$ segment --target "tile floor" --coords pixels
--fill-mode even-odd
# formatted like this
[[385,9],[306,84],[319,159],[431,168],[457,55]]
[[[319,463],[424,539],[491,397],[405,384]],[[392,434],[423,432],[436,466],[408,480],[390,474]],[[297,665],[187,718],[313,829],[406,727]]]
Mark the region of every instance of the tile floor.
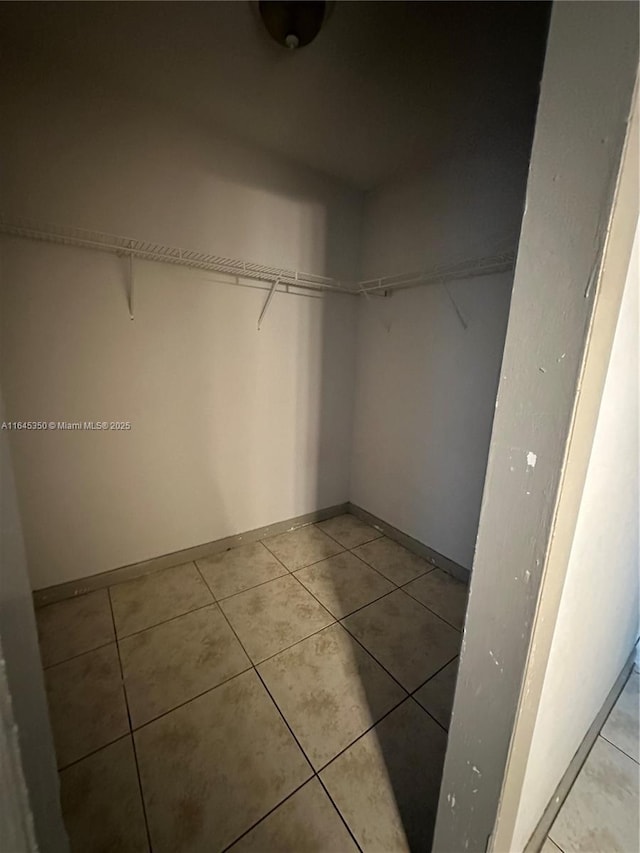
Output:
[[542,848],[542,853],[635,853],[640,849],[639,781],[640,773],[639,758],[640,724],[639,686],[640,676],[636,657],[636,665],[589,754],[557,817]]
[[259,851],[263,853],[325,853],[428,850],[434,822],[466,602],[466,587],[349,514],[41,608],[37,613],[42,656],[60,772],[62,805],[72,849],[84,853]]

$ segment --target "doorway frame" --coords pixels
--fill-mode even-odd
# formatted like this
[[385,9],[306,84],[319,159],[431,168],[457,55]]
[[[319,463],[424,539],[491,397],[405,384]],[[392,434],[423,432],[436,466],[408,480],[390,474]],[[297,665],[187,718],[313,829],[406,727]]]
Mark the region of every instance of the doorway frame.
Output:
[[638,215],[637,110],[632,113],[638,68],[638,10],[635,3],[567,2],[553,4],[509,319],[487,469],[455,698],[434,837],[433,853],[491,850],[497,853],[518,853],[509,847],[517,812],[528,754],[594,434]]

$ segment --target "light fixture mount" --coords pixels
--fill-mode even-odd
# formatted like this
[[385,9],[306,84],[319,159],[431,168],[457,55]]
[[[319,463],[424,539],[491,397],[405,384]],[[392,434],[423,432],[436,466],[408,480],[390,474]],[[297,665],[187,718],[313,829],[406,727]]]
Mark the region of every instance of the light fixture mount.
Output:
[[319,0],[259,0],[258,6],[260,16],[268,32],[276,42],[290,50],[296,50],[309,44],[317,37],[326,18],[330,3]]

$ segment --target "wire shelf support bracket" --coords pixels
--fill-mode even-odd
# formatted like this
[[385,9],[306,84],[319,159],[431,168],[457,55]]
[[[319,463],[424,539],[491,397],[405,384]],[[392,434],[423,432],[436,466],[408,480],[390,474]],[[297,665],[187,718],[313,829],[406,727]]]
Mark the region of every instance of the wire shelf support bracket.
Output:
[[273,282],[270,288],[266,299],[261,312],[257,323],[257,327],[258,331],[260,331],[263,320],[266,314],[276,289],[280,282],[279,278],[276,278]]

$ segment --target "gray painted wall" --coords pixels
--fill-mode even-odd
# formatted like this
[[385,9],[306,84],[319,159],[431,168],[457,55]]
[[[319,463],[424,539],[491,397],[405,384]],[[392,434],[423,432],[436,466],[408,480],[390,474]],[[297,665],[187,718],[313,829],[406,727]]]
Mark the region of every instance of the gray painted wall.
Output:
[[622,669],[639,635],[639,522],[638,483],[639,461],[638,380],[639,355],[638,344],[639,239],[637,229],[634,250],[629,268],[573,542],[531,744],[510,852],[518,853],[523,850],[564,773]]
[[[350,500],[470,570],[472,563],[513,278],[513,273],[449,283],[448,292],[438,285],[396,292],[390,298],[362,300],[359,307],[356,389]],[[367,198],[364,222],[364,276],[418,270],[486,254],[516,243],[523,208],[530,140],[526,125],[519,127],[518,146],[505,145],[503,150],[478,151],[472,156],[446,158],[424,173],[386,187]]]
[[[556,3],[553,8],[530,170],[525,211],[490,450],[458,680],[438,814],[434,851],[485,851],[494,828],[543,577],[565,576],[567,556],[550,567],[550,542],[559,547],[558,493],[564,471],[563,491],[581,493],[598,407],[576,428],[576,388],[582,380],[581,407],[585,399],[600,401],[604,379],[600,357],[593,376],[583,373],[588,336],[597,337],[607,365],[633,234],[620,247],[625,269],[609,276],[606,289],[599,274],[626,133],[637,69],[638,9],[634,3]],[[573,451],[580,441],[580,471],[574,465],[569,476],[567,446],[571,434]],[[573,537],[574,517],[563,533],[562,542]],[[590,329],[597,299],[599,324]],[[495,849],[503,853],[509,848],[496,843]]]

